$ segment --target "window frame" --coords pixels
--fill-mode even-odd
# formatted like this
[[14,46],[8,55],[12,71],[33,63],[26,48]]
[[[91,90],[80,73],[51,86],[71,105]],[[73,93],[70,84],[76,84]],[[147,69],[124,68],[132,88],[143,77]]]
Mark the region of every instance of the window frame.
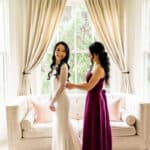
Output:
[[4,1],[4,0],[0,2],[0,6],[1,10],[0,15],[0,27],[2,32],[1,33],[1,37],[2,39],[0,41],[0,59],[2,67],[1,73],[2,77],[2,83],[1,82],[0,84],[2,84],[2,95],[1,94],[3,101],[2,99],[2,103],[5,102],[7,89],[6,73],[7,63],[6,65],[7,60],[6,62],[7,57],[8,45],[6,43],[7,40],[5,39],[8,39],[8,23],[7,25],[8,21],[8,18],[6,17],[8,14],[7,5],[8,7],[7,2],[8,1]]
[[1,51],[0,50],[0,55],[2,56],[0,56],[2,60],[2,65],[1,63],[2,67],[2,81],[1,85],[3,86],[1,86],[3,90],[2,91],[2,95],[0,95],[1,96],[2,96],[3,101],[1,102],[4,102],[6,97],[6,56],[5,52]]
[[[148,75],[150,71],[148,67],[149,66],[148,62],[150,55],[150,27],[149,29],[150,25],[150,0],[145,0],[144,3],[143,7],[142,22],[143,22],[142,27],[142,32],[144,33],[143,42],[142,41],[143,45],[143,65],[145,66],[144,69],[144,77],[143,75],[144,83],[144,87],[143,94],[144,98],[150,98],[149,90],[148,87],[150,87],[150,80],[148,83],[148,76],[150,75]],[[150,61],[149,62],[150,64]]]
[[[73,62],[75,70],[74,68],[75,79],[74,77],[73,82],[77,83],[79,77],[77,68],[79,67],[76,67],[80,64],[78,64],[78,60],[77,58],[79,54],[84,54],[88,55],[88,53],[89,53],[87,49],[86,50],[84,49],[79,49],[78,47],[77,38],[76,34],[77,36],[78,29],[76,27],[77,19],[75,16],[75,19],[73,21],[74,29],[72,35],[74,36],[74,40],[72,44],[73,46],[71,47],[74,47],[70,49],[70,55],[73,55],[74,59],[74,62]],[[57,28],[55,32],[52,40],[50,44],[48,49],[50,49],[51,46],[51,50],[48,50],[47,54],[48,53],[52,55],[53,51],[51,51],[53,48],[54,43],[56,43],[61,40],[59,36],[61,31],[62,31],[62,29],[58,27]],[[90,21],[90,17],[88,13],[87,16],[89,20],[88,24],[90,24],[91,30],[91,36],[92,34],[91,39],[91,44],[93,40],[94,41],[97,37],[96,33],[94,29],[94,27],[91,20]],[[75,0],[74,3],[75,1],[75,6],[69,2],[71,0],[68,0],[66,5],[65,7],[71,6],[74,10],[73,12],[77,11],[78,3],[77,4]],[[42,83],[41,82],[41,87],[42,89],[41,90],[41,94],[42,92],[44,88],[43,87]],[[73,92],[73,93],[77,91],[78,90],[72,90],[69,92]],[[79,4],[84,3],[85,6],[85,2],[83,0],[81,3],[81,0]],[[64,15],[63,17],[62,15],[62,21],[63,19]],[[61,27],[61,23],[62,23],[61,21],[60,25]],[[76,13],[75,15],[77,15]],[[81,90],[80,92],[82,92]]]

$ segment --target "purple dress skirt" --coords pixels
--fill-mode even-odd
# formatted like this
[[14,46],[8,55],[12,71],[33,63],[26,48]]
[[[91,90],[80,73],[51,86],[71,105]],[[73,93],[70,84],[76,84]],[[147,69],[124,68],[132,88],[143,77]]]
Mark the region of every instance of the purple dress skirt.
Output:
[[[106,97],[105,92],[102,88],[103,88],[104,79],[100,79],[100,80],[94,88],[87,93],[86,100],[84,116],[83,134],[82,145],[82,150],[112,150],[112,140],[110,123]],[[92,73],[88,72],[86,78],[87,82],[91,77],[92,75]]]

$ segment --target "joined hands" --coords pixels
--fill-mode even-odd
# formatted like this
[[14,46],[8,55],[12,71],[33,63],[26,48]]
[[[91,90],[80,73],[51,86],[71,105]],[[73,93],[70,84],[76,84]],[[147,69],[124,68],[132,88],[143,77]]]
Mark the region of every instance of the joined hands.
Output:
[[68,82],[66,85],[66,88],[71,89],[75,88],[74,87],[74,84]]
[[51,102],[49,107],[51,111],[56,111],[56,109],[53,102]]

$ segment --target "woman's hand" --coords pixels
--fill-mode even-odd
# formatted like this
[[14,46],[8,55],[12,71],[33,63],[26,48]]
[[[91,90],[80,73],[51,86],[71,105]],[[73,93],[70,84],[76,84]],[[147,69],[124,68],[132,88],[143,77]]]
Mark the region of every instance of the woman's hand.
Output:
[[75,85],[71,83],[67,83],[66,86],[66,88],[71,89],[76,88],[73,86]]
[[56,111],[56,109],[53,102],[51,102],[49,107],[51,111]]

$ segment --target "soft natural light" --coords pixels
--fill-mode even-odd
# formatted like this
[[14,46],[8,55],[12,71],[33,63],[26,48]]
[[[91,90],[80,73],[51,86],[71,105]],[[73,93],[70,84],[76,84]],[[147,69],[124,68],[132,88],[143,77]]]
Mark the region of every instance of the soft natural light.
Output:
[[1,32],[0,41],[0,52],[4,50],[4,26],[3,21],[4,23],[4,16],[3,18],[4,14],[2,13],[4,13],[3,9],[4,10],[3,8],[2,1],[0,1],[0,34]]
[[1,32],[0,39],[0,103],[3,102],[5,90],[3,89],[5,89],[4,74],[4,13],[3,15],[4,11],[2,1],[0,1],[0,34]]
[[150,98],[150,91],[149,93],[150,89],[150,1],[145,1],[145,7],[144,11],[145,11],[143,16],[144,22],[143,20],[144,24],[145,22],[143,30],[144,34],[144,38],[145,37],[143,42],[144,46],[143,44],[144,54],[144,61],[145,71],[144,82],[145,84],[144,89],[145,93],[144,91],[144,97],[146,98]]
[[90,66],[90,61],[88,57],[88,47],[95,39],[96,41],[96,35],[93,27],[85,4],[84,1],[68,1],[64,11],[64,13],[60,23],[57,29],[47,52],[41,64],[42,88],[42,93],[47,93],[49,90],[49,81],[47,81],[47,74],[50,69],[51,57],[54,45],[55,45],[57,41],[65,41],[69,45],[71,53],[69,61],[71,77],[70,76],[70,81],[77,83],[82,82],[85,80],[85,75],[88,70]]
[[[81,1],[69,0],[66,6],[60,23],[56,31],[50,44],[47,52],[44,58],[41,63],[41,76],[39,76],[41,85],[41,93],[46,94],[48,94],[50,90],[49,83],[50,83],[47,79],[47,75],[50,69],[51,58],[54,45],[59,41],[63,41],[67,42],[70,48],[71,52],[71,53],[69,61],[71,77],[70,76],[70,81],[76,83],[84,82],[85,80],[85,76],[90,66],[90,61],[88,57],[88,47],[93,41],[98,40],[95,29],[90,18],[87,8],[84,1],[83,0]],[[121,77],[120,79],[120,72],[114,63],[111,60],[111,69],[110,82],[110,86],[106,88],[109,91],[115,92],[119,89]],[[83,91],[72,90],[69,92],[81,92]],[[118,76],[118,80],[115,79],[116,76]]]

